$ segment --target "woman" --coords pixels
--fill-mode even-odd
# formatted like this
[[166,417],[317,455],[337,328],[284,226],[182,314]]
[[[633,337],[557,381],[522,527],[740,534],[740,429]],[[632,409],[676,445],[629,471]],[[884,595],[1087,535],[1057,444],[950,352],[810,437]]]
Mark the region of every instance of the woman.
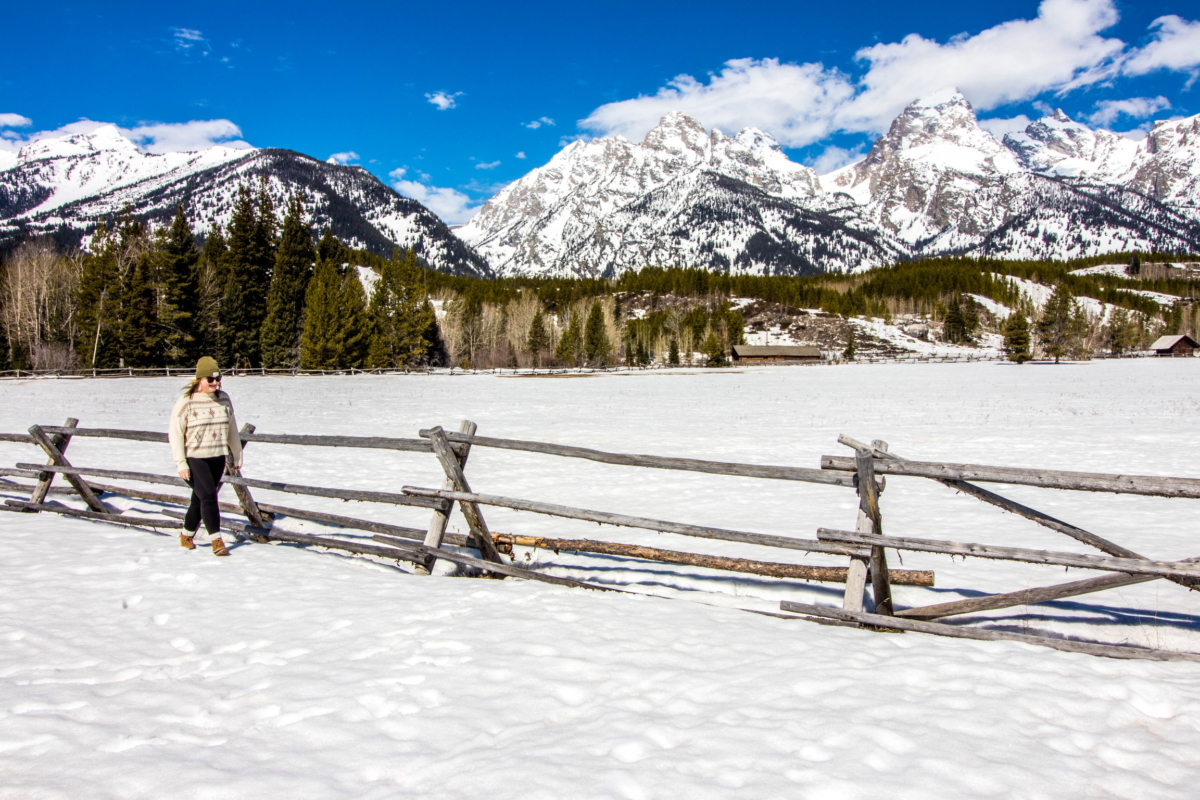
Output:
[[184,520],[185,533],[180,535],[180,545],[187,549],[195,549],[194,536],[202,520],[210,537],[214,556],[228,556],[229,552],[219,534],[220,520],[217,494],[228,462],[236,475],[241,466],[242,450],[231,400],[221,389],[221,374],[215,359],[205,356],[198,361],[195,377],[188,385],[172,409],[169,428],[169,439],[178,473],[192,488],[190,504]]

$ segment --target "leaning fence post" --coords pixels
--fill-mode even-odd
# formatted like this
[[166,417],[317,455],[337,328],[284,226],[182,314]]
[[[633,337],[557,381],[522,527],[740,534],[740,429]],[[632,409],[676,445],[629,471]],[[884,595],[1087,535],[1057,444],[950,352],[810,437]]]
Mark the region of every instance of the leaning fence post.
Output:
[[[432,549],[440,549],[454,501],[448,501],[447,507],[443,510],[435,509],[429,524],[424,541],[424,545]],[[436,562],[436,556],[430,555],[415,566],[414,573],[420,575],[430,575],[433,567]],[[469,420],[462,420],[459,427],[459,433],[473,436],[477,429],[477,424]],[[458,459],[459,467],[464,469],[472,446],[468,443],[461,444]],[[451,478],[445,477],[441,488],[445,491],[455,491],[455,485]]]
[[[870,519],[871,526],[875,535],[883,535],[879,502],[880,487],[874,472],[873,451],[868,449],[856,451],[856,464],[859,481],[860,507]],[[894,612],[888,568],[885,551],[882,546],[872,546],[870,559],[872,586],[876,614],[891,616]],[[876,439],[872,444],[873,448],[886,452],[888,443]]]
[[[266,527],[260,511],[248,487],[238,484],[232,484],[240,506],[248,519],[254,526],[261,529]],[[245,423],[239,433],[241,437],[254,433],[257,427],[250,423]],[[231,462],[226,464],[226,474],[233,474],[233,467]],[[247,440],[242,438],[241,443],[244,448],[247,444]]]
[[[435,453],[455,491],[468,493],[472,492],[458,459],[443,429],[439,426],[429,430],[429,438]],[[460,502],[460,508],[477,543],[483,559],[495,563],[503,563],[478,505],[474,502],[465,500]]]
[[[42,472],[31,494],[30,502],[39,505],[44,502],[56,474],[52,472]],[[70,434],[60,433],[51,438],[52,443],[57,447],[60,453],[64,453],[70,443],[72,437]],[[72,429],[78,425],[79,420],[75,418],[67,418],[63,426]],[[54,461],[51,457],[49,464],[54,466]],[[26,509],[35,513],[37,509]]]
[[[40,426],[35,424],[28,429],[29,433],[49,457],[51,465],[71,467],[71,465],[56,445],[46,434]],[[101,502],[84,479],[80,476],[69,474],[64,474],[67,480],[90,508],[94,511],[106,514],[112,513]]]

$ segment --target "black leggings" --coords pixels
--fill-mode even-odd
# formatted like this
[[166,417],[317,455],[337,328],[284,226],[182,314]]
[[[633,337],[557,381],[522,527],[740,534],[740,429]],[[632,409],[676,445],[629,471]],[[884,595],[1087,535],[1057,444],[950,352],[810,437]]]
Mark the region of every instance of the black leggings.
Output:
[[202,519],[206,530],[211,536],[219,531],[220,519],[217,495],[226,466],[226,455],[208,458],[186,458],[192,478],[187,482],[192,488],[190,504],[185,516],[184,525],[186,531],[195,534]]

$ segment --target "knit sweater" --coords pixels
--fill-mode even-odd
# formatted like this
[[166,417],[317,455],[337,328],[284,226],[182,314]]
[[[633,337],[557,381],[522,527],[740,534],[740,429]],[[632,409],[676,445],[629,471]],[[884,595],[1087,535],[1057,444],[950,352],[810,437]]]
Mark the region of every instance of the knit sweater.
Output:
[[168,434],[174,460],[178,470],[188,469],[186,458],[207,458],[225,455],[230,457],[233,466],[240,468],[242,460],[242,449],[233,408],[229,396],[221,391],[208,394],[199,392],[181,396],[172,409]]

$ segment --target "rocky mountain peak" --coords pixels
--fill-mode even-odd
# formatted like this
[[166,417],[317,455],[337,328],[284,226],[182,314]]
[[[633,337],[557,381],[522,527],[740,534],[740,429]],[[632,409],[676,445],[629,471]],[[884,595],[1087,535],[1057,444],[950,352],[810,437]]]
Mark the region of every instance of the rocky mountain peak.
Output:
[[125,155],[138,155],[142,152],[135,143],[125,137],[115,125],[104,125],[91,132],[70,135],[59,138],[37,140],[23,146],[17,154],[17,163],[25,163],[41,159],[86,156],[107,151]]
[[699,121],[678,111],[671,111],[662,117],[658,126],[647,133],[642,142],[643,147],[670,152],[674,154],[682,154],[687,151],[697,154],[703,154],[707,148],[709,136],[707,131]]

